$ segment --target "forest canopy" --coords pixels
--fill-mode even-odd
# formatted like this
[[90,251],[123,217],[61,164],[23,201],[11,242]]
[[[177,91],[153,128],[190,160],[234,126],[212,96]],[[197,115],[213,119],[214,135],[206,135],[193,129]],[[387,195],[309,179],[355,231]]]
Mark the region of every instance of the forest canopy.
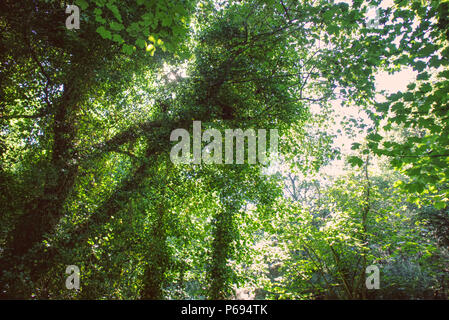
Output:
[[[23,1],[3,0],[0,6],[0,297],[4,299],[449,299],[449,0],[126,0]],[[194,160],[173,162],[173,151],[179,137],[189,142],[178,150],[191,151]],[[406,85],[396,90],[386,82],[406,73]],[[66,270],[77,270],[79,286],[68,285]],[[372,269],[379,279],[369,282]]]

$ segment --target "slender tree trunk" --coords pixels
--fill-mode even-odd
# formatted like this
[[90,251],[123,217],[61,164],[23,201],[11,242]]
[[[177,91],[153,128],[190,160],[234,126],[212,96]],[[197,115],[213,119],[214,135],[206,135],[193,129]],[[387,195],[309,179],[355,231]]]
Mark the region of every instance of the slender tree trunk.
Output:
[[238,206],[236,202],[232,200],[222,200],[223,208],[220,212],[217,213],[215,220],[214,239],[212,245],[212,254],[210,274],[209,275],[211,282],[209,289],[209,298],[213,300],[225,299],[230,297],[231,293],[230,279],[232,276],[232,270],[227,264],[228,260],[232,257],[233,252],[232,243],[236,231],[234,219],[234,213],[238,210]]
[[165,275],[168,265],[169,260],[168,249],[166,243],[165,217],[164,219],[165,211],[164,207],[161,203],[158,207],[156,214],[157,214],[155,223],[152,232],[152,238],[150,242],[149,252],[147,260],[147,265],[144,276],[144,285],[141,294],[142,299],[160,300],[164,298],[163,293],[163,287],[165,280]]
[[[78,169],[74,145],[74,138],[76,134],[75,118],[78,107],[78,97],[75,90],[71,90],[71,85],[67,85],[60,100],[55,106],[55,112],[53,122],[53,145],[50,163],[51,168],[46,177],[44,187],[40,195],[26,204],[24,212],[18,219],[13,229],[10,233],[2,262],[2,269],[11,271],[19,264],[23,264],[26,270],[30,271],[31,280],[35,280],[35,276],[39,270],[34,270],[37,253],[30,254],[31,249],[42,241],[47,233],[52,232],[62,216],[65,202],[73,187]],[[8,283],[6,295],[11,298],[22,297],[23,293],[14,293],[14,283]]]
[[[368,154],[365,164],[364,172],[365,176],[365,184],[366,182],[365,191],[365,202],[364,207],[362,213],[362,226],[363,230],[362,239],[363,244],[368,250],[368,234],[367,236],[368,228],[368,216],[370,209],[370,193],[371,187],[368,170],[369,164],[369,156]],[[362,264],[361,277],[363,280],[366,276],[366,272],[367,262],[366,256],[367,252],[364,252],[364,255],[362,257]],[[362,299],[366,299],[366,286],[364,281],[360,281],[361,285],[361,289],[360,293]]]

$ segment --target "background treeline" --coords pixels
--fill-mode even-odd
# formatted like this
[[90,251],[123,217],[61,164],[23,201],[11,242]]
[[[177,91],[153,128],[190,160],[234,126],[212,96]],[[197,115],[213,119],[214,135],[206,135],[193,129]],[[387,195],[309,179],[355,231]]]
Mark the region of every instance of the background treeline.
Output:
[[[3,0],[0,5],[0,292],[1,298],[44,299],[218,299],[233,298],[292,299],[420,299],[447,298],[449,293],[449,216],[448,212],[449,146],[449,62],[448,1],[396,0],[393,6],[381,7],[381,1],[353,0],[351,4],[326,0],[250,0],[246,1],[176,0],[151,1],[77,0],[80,11],[80,30],[68,30],[65,25],[67,1]],[[247,128],[280,130],[280,155],[274,165],[174,165],[170,160],[170,133],[176,128],[190,129],[194,120],[202,121],[203,129]],[[348,135],[362,130],[364,139],[354,143],[350,153],[343,153],[334,145],[332,100],[364,110],[370,120],[361,124],[353,119],[341,124]],[[406,66],[418,75],[405,91],[389,95],[375,90],[375,75],[379,70],[394,72]],[[380,267],[381,281],[380,290],[366,290],[365,267],[375,264]],[[65,284],[67,265],[77,265],[81,270],[81,290],[67,290]],[[326,176],[320,168],[333,164],[337,157],[348,163],[341,175]],[[379,7],[379,26],[368,24],[368,6]]]

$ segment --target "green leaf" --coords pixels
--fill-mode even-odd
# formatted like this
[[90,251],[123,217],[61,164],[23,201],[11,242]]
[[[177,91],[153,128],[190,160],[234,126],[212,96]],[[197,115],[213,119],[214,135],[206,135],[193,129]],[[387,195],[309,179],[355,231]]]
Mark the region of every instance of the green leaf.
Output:
[[137,42],[135,42],[138,47],[142,49],[146,47],[147,44],[146,44],[145,40],[144,40],[140,38],[135,41]]
[[124,29],[124,26],[121,24],[114,21],[110,23],[110,26],[112,30],[116,31],[120,31]]
[[76,0],[76,2],[75,3],[82,9],[80,10],[84,10],[88,8],[88,4],[86,0]]
[[414,90],[416,87],[416,83],[411,83],[407,85],[407,89],[410,90]]
[[112,12],[114,16],[118,21],[122,22],[122,18],[118,8],[114,5],[110,3],[107,3],[106,5],[108,9]]
[[96,29],[96,32],[100,34],[103,39],[112,39],[112,35],[110,31],[105,28],[104,26],[101,26]]
[[418,73],[417,80],[427,80],[431,77],[430,76],[427,72],[423,72],[419,74]]
[[151,34],[148,38],[148,40],[152,42],[152,43],[156,43],[156,40],[154,36],[152,35]]
[[353,166],[359,166],[359,167],[363,166],[364,162],[362,159],[356,156],[351,156],[348,158],[348,162],[352,165],[351,166],[355,167]]
[[361,144],[359,143],[352,143],[351,150],[356,150],[360,148]]
[[156,48],[153,44],[149,44],[146,48],[146,52],[147,51],[149,52],[151,56],[153,56],[156,49]]
[[447,204],[447,203],[442,201],[438,201],[436,202],[435,202],[434,206],[437,210],[441,210],[446,208]]
[[172,24],[172,20],[171,16],[168,15],[163,18],[162,19],[162,25],[163,27],[167,27],[171,25]]
[[377,142],[381,141],[383,137],[380,134],[376,133],[372,133],[367,136],[367,139],[373,141]]
[[422,72],[426,67],[426,63],[422,61],[418,61],[414,63],[414,67],[418,72]]
[[121,43],[125,42],[124,41],[120,34],[114,34],[112,38],[113,41],[121,44]]
[[126,55],[127,54],[131,55],[133,52],[133,46],[129,45],[125,43],[124,45],[123,43],[122,49],[122,53],[123,51]]

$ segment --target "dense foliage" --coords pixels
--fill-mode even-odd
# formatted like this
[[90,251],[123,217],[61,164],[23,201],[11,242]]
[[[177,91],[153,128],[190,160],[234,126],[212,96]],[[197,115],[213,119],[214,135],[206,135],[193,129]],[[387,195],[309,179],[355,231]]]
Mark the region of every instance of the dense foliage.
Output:
[[[1,298],[44,299],[213,299],[245,298],[278,299],[447,299],[449,292],[449,123],[449,2],[434,0],[396,0],[386,7],[382,1],[284,0],[135,0],[75,0],[80,10],[80,29],[66,29],[66,1],[32,0],[3,0],[0,5],[0,294]],[[271,154],[271,164],[181,164],[170,161],[171,133],[180,127],[192,131],[193,121],[201,121],[203,129],[277,129],[279,133],[279,155]],[[378,91],[374,82],[379,71],[395,72],[410,67],[418,74],[405,90],[390,94]],[[368,114],[363,122],[351,119],[336,123],[335,101]],[[69,265],[80,267],[80,289],[70,290],[64,286]],[[373,265],[380,269],[380,289],[366,287],[366,267]],[[352,151],[346,152],[334,140],[344,132],[352,137]],[[336,166],[338,159],[346,162],[341,174],[327,174],[322,169]],[[372,5],[379,10],[376,25],[368,13]]]

